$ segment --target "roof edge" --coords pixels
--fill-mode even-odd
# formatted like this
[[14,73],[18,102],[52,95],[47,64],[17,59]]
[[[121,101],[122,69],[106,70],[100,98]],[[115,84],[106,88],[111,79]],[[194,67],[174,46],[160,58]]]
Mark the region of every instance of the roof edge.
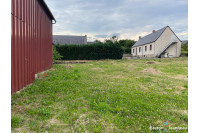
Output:
[[182,42],[174,32],[169,26],[170,29],[179,40],[181,42]]
[[[174,32],[170,27],[170,26],[167,25],[165,28],[165,30],[163,30],[163,31],[158,38],[154,41],[150,42],[140,45],[137,45],[140,46],[150,43],[157,41],[158,39],[163,33],[166,29],[168,26],[169,28],[174,34],[178,39],[181,43],[182,42]],[[134,47],[138,47],[136,46],[134,46],[133,44],[132,48]],[[150,34],[152,34],[151,32]],[[149,35],[149,34],[148,33],[148,35]],[[147,36],[147,35],[146,34],[146,36]],[[145,37],[145,36],[144,35],[144,37]]]
[[44,0],[38,0],[42,5],[47,12],[47,13],[51,19],[55,21],[56,23],[56,20],[53,15],[49,8],[45,2]]
[[[158,38],[154,41],[143,44],[137,46],[140,46],[157,41],[158,38],[163,34],[164,31],[166,30],[167,27],[169,27],[168,25],[167,26],[165,26],[165,30],[164,29],[162,33],[160,34],[160,36],[158,36]],[[156,31],[161,30],[163,28],[159,29]],[[152,33],[148,34],[146,36],[150,35],[150,34],[152,34]],[[132,47],[134,47],[134,45]],[[136,45],[135,47],[137,47]],[[163,27],[164,28],[164,27]],[[171,29],[171,28],[170,28]],[[175,34],[175,33],[174,33]],[[145,36],[144,36],[145,37]]]
[[155,41],[157,41],[157,40],[163,33],[166,29],[168,26],[169,28],[179,40],[181,42],[182,42],[174,32],[170,27],[170,26],[167,25],[165,29],[161,34]]
[[153,42],[150,42],[143,44],[136,46],[133,45],[132,48],[135,47],[141,46],[147,44],[155,42],[156,41],[151,41]]

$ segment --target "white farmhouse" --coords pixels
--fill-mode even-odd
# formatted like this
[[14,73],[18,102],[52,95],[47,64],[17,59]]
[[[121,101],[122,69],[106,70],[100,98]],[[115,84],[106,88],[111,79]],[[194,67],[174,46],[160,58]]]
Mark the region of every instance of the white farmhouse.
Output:
[[181,53],[181,41],[171,29],[169,26],[166,26],[156,31],[154,30],[153,29],[152,33],[143,37],[140,37],[139,35],[139,40],[132,46],[131,50],[131,54],[136,57],[148,57],[146,58],[156,57],[160,58],[161,57],[179,57]]

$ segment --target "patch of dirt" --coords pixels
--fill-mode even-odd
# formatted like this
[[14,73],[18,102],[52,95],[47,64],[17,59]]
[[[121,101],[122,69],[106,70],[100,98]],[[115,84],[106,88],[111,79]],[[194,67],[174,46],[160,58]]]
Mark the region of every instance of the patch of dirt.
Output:
[[188,110],[183,110],[183,113],[187,115],[188,115]]
[[100,68],[92,68],[92,70],[103,70]]
[[155,64],[155,62],[151,61],[149,62],[146,63],[148,64]]
[[81,114],[77,120],[76,119],[75,124],[81,125],[85,125],[89,123],[89,119],[87,119],[87,121],[83,119],[86,117],[86,114]]
[[19,105],[15,105],[15,107],[14,105],[12,109],[11,107],[11,113],[14,114],[18,112],[20,112],[20,113],[25,111],[27,109],[23,106]]
[[50,120],[49,123],[49,124],[53,125],[51,124],[60,124],[60,121],[54,118]]
[[110,124],[104,123],[107,125],[108,125],[105,130],[106,133],[115,132],[117,132],[115,130],[119,129],[113,124],[112,123]]
[[168,90],[172,90],[172,88],[165,88]]
[[182,94],[181,93],[180,91],[175,91],[174,93],[178,95]]
[[179,74],[180,75],[172,76],[168,76],[168,77],[176,79],[184,80],[188,80],[188,76]]
[[159,120],[155,122],[152,122],[157,125],[159,125],[163,124],[162,120]]
[[179,74],[180,75],[178,75],[174,78],[178,79],[181,79],[188,80],[188,76]]
[[174,87],[180,90],[184,90],[185,88],[181,86],[176,86]]
[[188,110],[172,110],[172,111],[177,113],[182,114],[188,115]]
[[47,125],[49,127],[52,125],[61,125],[59,126],[68,125],[66,124],[60,123],[60,121],[56,119],[55,115],[52,119],[50,119]]
[[23,126],[25,127],[16,128],[11,131],[13,133],[25,133],[23,132],[28,133],[38,133],[35,131],[27,131],[29,127],[27,127]]
[[64,68],[69,69],[73,67],[69,65],[64,66],[62,68],[66,67]]
[[94,61],[98,61],[96,60],[72,60],[70,61],[56,61],[55,64],[75,64],[79,63],[80,64]]
[[141,84],[139,85],[141,89],[148,90],[149,90],[149,89]]
[[120,75],[116,75],[111,78],[117,79],[124,78],[126,77],[121,75]]
[[149,74],[160,75],[162,72],[158,70],[151,68],[147,68],[142,71],[141,72],[145,74]]

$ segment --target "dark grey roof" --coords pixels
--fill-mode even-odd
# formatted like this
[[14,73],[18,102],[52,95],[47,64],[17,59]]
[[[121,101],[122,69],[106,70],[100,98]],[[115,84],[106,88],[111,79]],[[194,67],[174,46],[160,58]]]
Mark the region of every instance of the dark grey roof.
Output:
[[149,43],[154,42],[158,39],[168,26],[166,26],[158,30],[153,33],[147,35],[138,40],[132,47],[134,47],[142,45]]
[[58,44],[58,43],[62,45],[67,44],[76,44],[78,45],[82,44],[86,44],[86,40],[85,36],[76,36],[62,35],[53,35],[53,42],[54,44]]

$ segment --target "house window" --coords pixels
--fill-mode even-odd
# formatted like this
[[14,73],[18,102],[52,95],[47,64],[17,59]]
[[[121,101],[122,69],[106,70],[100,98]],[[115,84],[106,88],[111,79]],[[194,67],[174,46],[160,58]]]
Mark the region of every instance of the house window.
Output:
[[139,52],[141,52],[141,47],[139,47]]
[[145,51],[147,51],[147,46],[145,46]]
[[135,53],[135,49],[133,49],[133,53]]
[[152,49],[152,45],[150,45],[150,52]]

